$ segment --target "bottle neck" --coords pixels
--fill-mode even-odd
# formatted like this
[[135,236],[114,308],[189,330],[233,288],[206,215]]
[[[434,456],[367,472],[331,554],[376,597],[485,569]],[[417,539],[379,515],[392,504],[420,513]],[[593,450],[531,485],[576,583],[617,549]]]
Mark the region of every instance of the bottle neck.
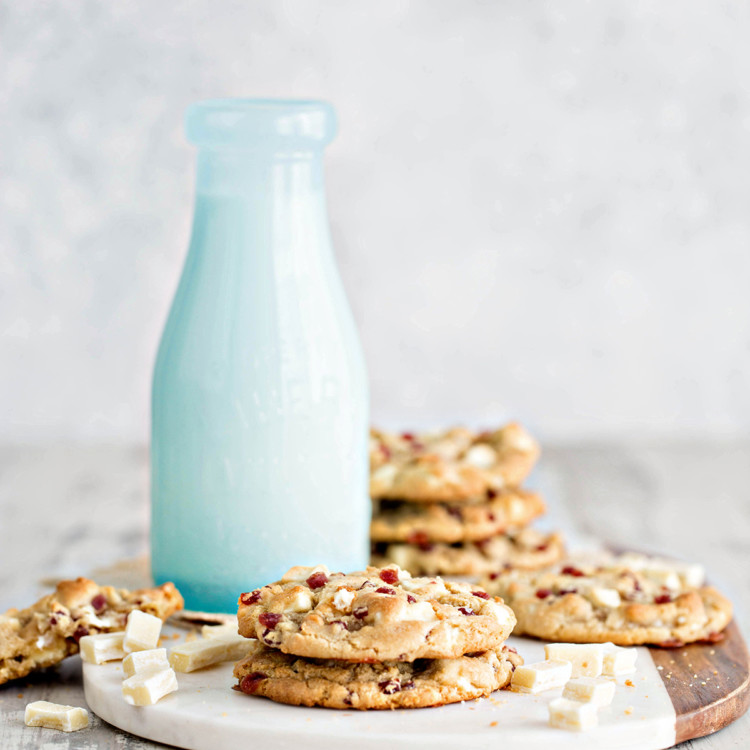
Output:
[[269,194],[280,200],[287,200],[293,197],[306,197],[323,196],[324,187],[322,157],[322,151],[286,153],[203,148],[199,150],[197,161],[197,193],[217,196],[236,197],[248,200],[267,200]]
[[275,152],[201,148],[198,153],[195,217],[193,231],[193,245],[200,250],[210,245],[213,259],[235,254],[248,255],[247,249],[252,248],[251,256],[256,258],[267,255],[289,258],[305,255],[328,256],[331,252],[323,173],[322,150],[301,153],[283,154]]

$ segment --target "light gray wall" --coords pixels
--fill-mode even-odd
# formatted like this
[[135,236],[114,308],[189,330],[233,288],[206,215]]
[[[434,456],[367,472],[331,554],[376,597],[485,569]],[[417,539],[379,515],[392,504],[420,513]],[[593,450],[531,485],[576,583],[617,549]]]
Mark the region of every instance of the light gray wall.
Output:
[[548,439],[632,433],[730,433],[750,429],[750,6],[744,3],[682,0],[651,2],[395,2],[263,2],[130,0],[126,2],[5,0],[0,15],[0,439],[81,438],[146,439],[150,366],[189,238],[193,155],[182,134],[182,110],[194,99],[221,96],[325,97],[337,105],[341,133],[328,152],[330,210],[339,262],[366,348],[372,381],[374,418],[389,425],[452,422],[488,423],[509,416],[524,418]]

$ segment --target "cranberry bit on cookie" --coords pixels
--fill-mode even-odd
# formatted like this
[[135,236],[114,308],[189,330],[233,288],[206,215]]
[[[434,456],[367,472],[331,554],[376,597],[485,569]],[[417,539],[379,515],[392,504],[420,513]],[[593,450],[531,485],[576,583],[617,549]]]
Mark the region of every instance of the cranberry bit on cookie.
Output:
[[574,594],[578,592],[578,588],[568,588],[566,589],[561,589],[558,591],[558,595]]
[[488,600],[490,599],[490,595],[483,591],[472,591],[471,594],[476,597]]
[[561,573],[564,575],[569,575],[575,577],[582,577],[585,575],[582,571],[575,567],[571,566],[566,566],[562,568]]
[[407,602],[410,603],[416,603],[416,598],[410,594],[408,594],[407,597]]
[[379,683],[379,687],[382,692],[387,695],[390,695],[401,691],[401,685],[399,679],[390,679]]
[[73,635],[74,640],[78,643],[82,637],[89,635],[89,629],[83,625],[79,625],[74,632]]
[[311,589],[317,589],[322,587],[329,581],[328,577],[325,573],[321,572],[314,573],[306,579],[306,582]]
[[536,597],[540,599],[545,599],[550,596],[552,595],[552,591],[548,589],[538,589],[536,592]]
[[264,612],[260,614],[259,619],[260,624],[269,629],[274,629],[279,623],[282,619],[282,615],[273,613]]
[[358,607],[353,610],[352,615],[357,619],[364,619],[368,614],[368,608],[364,606]]
[[258,589],[251,592],[242,593],[240,597],[241,602],[246,605],[251,605],[256,603],[260,600],[261,594],[260,590]]
[[673,600],[670,594],[662,594],[655,596],[654,601],[655,604],[662,604],[671,603]]
[[395,590],[387,587],[381,587],[376,589],[376,593],[392,595],[395,595]]
[[106,598],[103,594],[99,594],[93,598],[91,602],[91,605],[96,612],[100,612],[105,608],[106,604]]
[[256,692],[260,682],[266,679],[267,675],[259,672],[255,672],[243,677],[240,682],[239,685],[241,691],[247,694],[253,694]]
[[475,615],[478,614],[471,609],[466,607],[465,607],[459,607],[458,609],[463,615],[468,616]]
[[399,577],[398,572],[392,569],[388,568],[381,571],[379,575],[380,579],[386,583],[390,584],[394,584],[399,581]]

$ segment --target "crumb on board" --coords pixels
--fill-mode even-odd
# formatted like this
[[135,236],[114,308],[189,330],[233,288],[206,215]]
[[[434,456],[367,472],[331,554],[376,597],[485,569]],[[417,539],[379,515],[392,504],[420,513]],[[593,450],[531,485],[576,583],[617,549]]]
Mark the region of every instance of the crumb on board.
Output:
[[228,715],[228,713],[226,712],[222,712],[221,716],[222,718],[226,718]]
[[495,727],[498,725],[498,721],[493,721],[488,725],[491,727]]
[[17,696],[18,699],[23,699],[23,693],[18,693]]
[[185,643],[190,642],[196,640],[197,640],[197,634],[194,630],[190,630],[185,637]]
[[624,684],[629,687],[635,687],[634,683],[630,679],[626,679]]

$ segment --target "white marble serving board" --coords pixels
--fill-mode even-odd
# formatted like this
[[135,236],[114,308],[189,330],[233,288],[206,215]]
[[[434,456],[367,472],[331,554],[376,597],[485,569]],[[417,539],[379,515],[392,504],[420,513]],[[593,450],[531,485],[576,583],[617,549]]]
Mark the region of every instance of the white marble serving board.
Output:
[[[98,665],[84,664],[84,685],[87,704],[101,719],[138,736],[192,750],[234,750],[238,747],[255,746],[273,750],[303,746],[340,750],[366,750],[394,743],[412,748],[451,749],[462,746],[477,748],[522,747],[526,750],[572,749],[581,750],[606,750],[610,749],[653,750],[669,747],[675,743],[675,711],[647,649],[639,648],[637,673],[617,679],[618,686],[613,704],[599,712],[599,727],[582,733],[553,729],[547,725],[547,702],[561,694],[560,688],[535,697],[502,690],[485,699],[435,708],[387,711],[345,711],[287,706],[234,691],[231,662],[188,674],[178,674],[179,690],[150,707],[133,707],[124,702],[121,692],[122,667],[120,662]],[[516,648],[528,664],[544,658],[542,642],[512,637],[508,643]],[[168,648],[184,639],[184,632],[166,626],[164,644]]]

